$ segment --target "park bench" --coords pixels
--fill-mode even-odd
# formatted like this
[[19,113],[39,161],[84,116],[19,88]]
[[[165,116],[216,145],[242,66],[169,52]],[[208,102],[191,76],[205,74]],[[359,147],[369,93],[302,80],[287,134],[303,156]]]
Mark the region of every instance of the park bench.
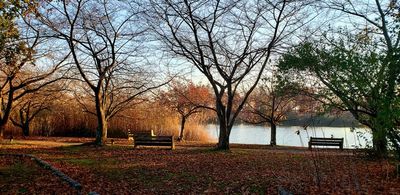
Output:
[[319,146],[338,146],[342,151],[343,149],[343,138],[326,138],[310,137],[309,144],[308,146],[310,150],[312,149],[312,145]]
[[128,132],[128,139],[132,138],[133,139],[133,143],[135,148],[140,145],[145,146],[170,146],[172,150],[173,149],[175,148],[173,136],[156,136],[153,132],[153,130],[148,130],[150,131],[142,131],[132,132]]

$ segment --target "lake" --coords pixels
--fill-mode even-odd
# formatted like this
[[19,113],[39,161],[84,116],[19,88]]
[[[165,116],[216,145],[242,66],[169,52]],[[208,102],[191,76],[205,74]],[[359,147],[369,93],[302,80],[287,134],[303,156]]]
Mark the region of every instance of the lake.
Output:
[[[366,128],[356,128],[352,131],[350,127],[309,127],[305,130],[299,126],[277,126],[277,145],[292,146],[297,146],[308,147],[308,143],[309,137],[325,137],[344,138],[344,147],[347,148],[357,148],[355,147],[364,148],[368,142],[369,147],[372,145],[372,137],[369,130]],[[270,143],[270,127],[264,126],[245,125],[241,124],[233,127],[230,137],[230,143],[251,144],[261,144],[265,145]],[[206,126],[206,130],[212,139],[218,140],[219,130],[219,126],[214,124],[210,124]],[[297,133],[299,130],[299,136]]]

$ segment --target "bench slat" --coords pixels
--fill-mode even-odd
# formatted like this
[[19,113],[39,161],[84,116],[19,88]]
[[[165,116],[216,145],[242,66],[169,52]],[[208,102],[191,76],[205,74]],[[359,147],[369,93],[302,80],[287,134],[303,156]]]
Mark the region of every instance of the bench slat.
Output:
[[160,140],[156,139],[152,140],[144,139],[138,139],[134,140],[136,142],[134,143],[141,142],[171,142],[172,140],[173,139],[165,140]]
[[160,139],[170,139],[173,137],[171,136],[134,136],[134,138],[139,139],[147,139],[151,140]]
[[309,148],[311,151],[312,147],[310,146],[314,145],[319,146],[339,146],[340,149],[343,149],[343,138],[322,138],[310,137],[309,143]]
[[329,143],[323,142],[325,143],[319,142],[313,142],[310,144],[315,145],[328,145],[326,146],[330,145],[337,146],[341,145],[341,143],[332,143],[334,142]]
[[312,138],[309,140],[314,141],[341,141],[344,139],[342,138]]
[[172,146],[172,143],[170,142],[139,142],[135,143],[135,147],[137,145],[152,146]]

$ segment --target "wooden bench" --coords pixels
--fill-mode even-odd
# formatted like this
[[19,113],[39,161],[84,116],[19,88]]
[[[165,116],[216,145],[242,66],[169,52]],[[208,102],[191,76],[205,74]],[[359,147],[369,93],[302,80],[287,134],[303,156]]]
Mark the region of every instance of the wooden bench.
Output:
[[338,146],[342,151],[343,149],[343,138],[326,138],[310,137],[310,139],[308,145],[308,146],[310,150],[312,149],[312,145],[319,146]]
[[145,146],[170,146],[172,150],[173,149],[175,148],[173,136],[156,136],[153,132],[152,130],[148,131],[144,131],[132,132],[128,132],[128,140],[131,136],[133,139],[134,148],[135,148],[140,145]]

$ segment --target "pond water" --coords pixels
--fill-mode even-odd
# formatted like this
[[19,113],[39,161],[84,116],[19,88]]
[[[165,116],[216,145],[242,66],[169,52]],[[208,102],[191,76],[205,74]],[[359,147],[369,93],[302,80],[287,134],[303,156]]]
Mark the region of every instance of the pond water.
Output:
[[[372,137],[369,130],[365,128],[356,128],[352,130],[350,127],[309,127],[305,130],[299,126],[277,126],[277,145],[292,146],[298,146],[307,147],[308,143],[309,137],[325,137],[344,138],[344,148],[363,148],[367,145],[372,146]],[[245,125],[241,124],[233,127],[230,138],[230,143],[251,144],[270,144],[270,127],[264,126]],[[210,124],[205,127],[207,132],[213,140],[218,140],[219,130],[219,126],[214,124]],[[299,134],[296,134],[298,130]]]

